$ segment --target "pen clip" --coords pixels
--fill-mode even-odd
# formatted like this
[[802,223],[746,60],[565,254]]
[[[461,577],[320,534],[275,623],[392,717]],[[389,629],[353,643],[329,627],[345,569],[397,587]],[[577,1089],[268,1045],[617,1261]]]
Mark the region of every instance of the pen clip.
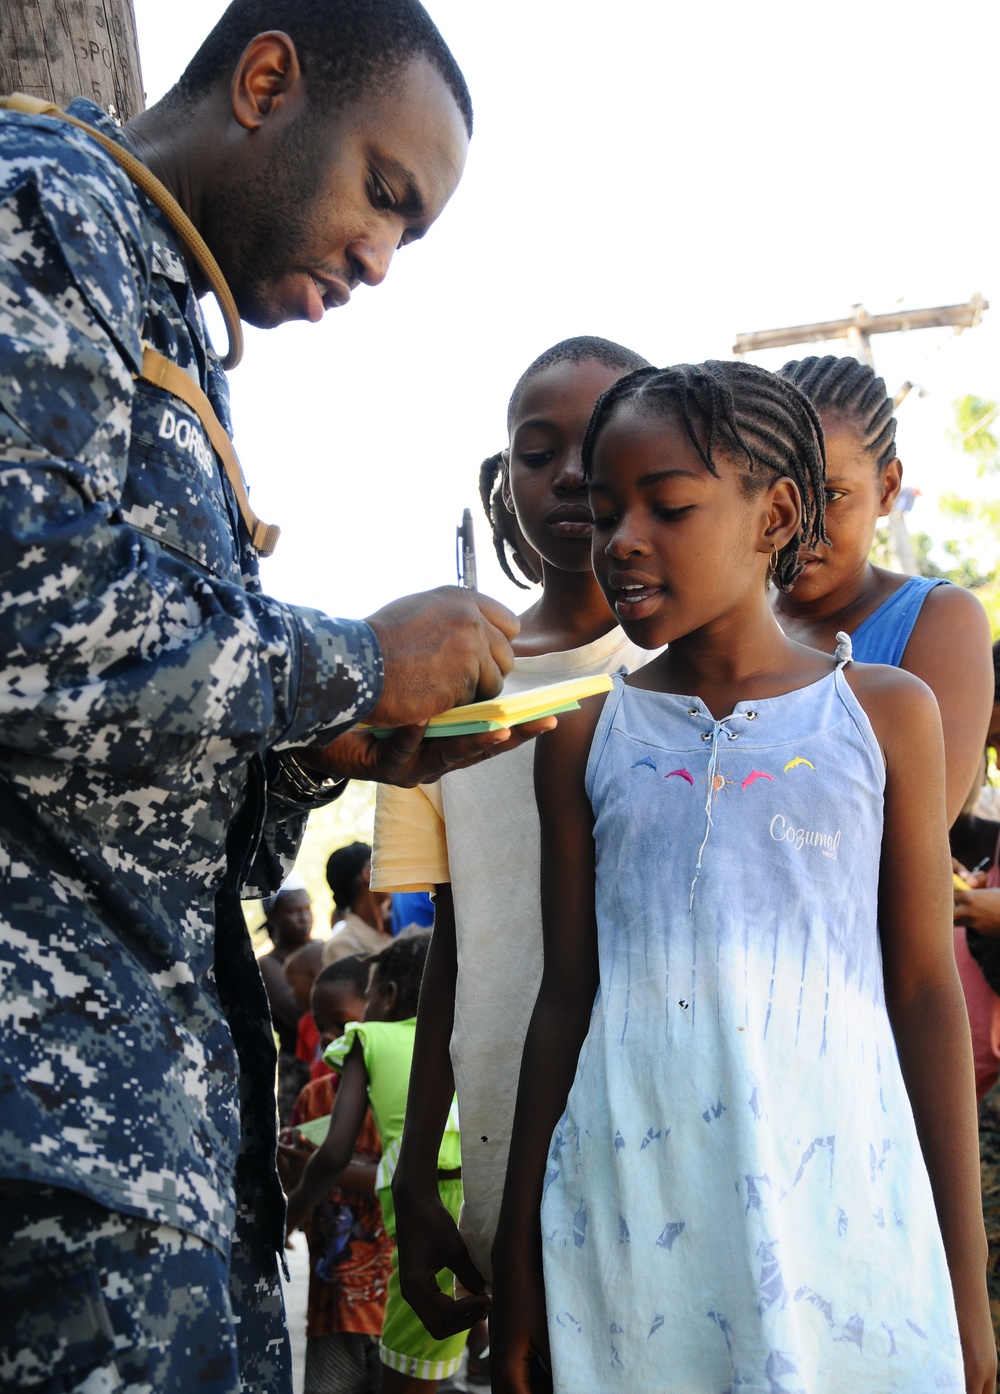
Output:
[[456,564],[459,584],[466,589],[476,589],[477,583],[474,535],[471,510],[467,508],[463,511],[462,521],[456,531]]

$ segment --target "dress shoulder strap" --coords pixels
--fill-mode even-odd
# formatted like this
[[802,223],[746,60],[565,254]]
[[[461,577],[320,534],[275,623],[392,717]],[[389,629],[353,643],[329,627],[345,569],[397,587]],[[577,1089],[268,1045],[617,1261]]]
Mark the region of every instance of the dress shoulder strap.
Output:
[[837,669],[841,669],[852,660],[853,648],[851,637],[844,630],[836,633],[836,646],[834,655]]

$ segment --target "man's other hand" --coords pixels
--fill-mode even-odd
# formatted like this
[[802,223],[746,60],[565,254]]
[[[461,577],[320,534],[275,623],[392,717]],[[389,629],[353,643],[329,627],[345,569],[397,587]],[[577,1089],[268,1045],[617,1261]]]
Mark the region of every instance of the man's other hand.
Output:
[[434,781],[447,771],[478,763],[494,755],[515,749],[556,725],[555,717],[545,717],[513,728],[465,736],[423,739],[426,724],[402,726],[383,739],[377,739],[369,732],[356,729],[346,732],[325,746],[296,749],[295,754],[301,764],[328,777],[370,780],[407,787]]
[[513,663],[512,641],[519,631],[519,620],[499,602],[459,587],[441,587],[433,591],[400,598],[366,619],[378,639],[384,663],[384,687],[379,703],[365,718],[372,725],[399,727],[418,724],[451,707],[497,696]]

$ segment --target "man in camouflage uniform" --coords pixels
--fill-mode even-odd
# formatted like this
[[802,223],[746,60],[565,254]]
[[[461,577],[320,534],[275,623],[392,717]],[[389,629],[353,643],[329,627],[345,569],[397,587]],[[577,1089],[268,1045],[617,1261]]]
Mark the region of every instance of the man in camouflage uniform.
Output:
[[[264,597],[237,502],[194,412],[162,390],[138,380],[145,341],[189,373],[230,431],[226,378],[205,332],[193,273],[171,224],[91,137],[55,119],[6,113],[0,117],[0,641],[5,658],[0,694],[0,1389],[285,1391],[291,1386],[276,1259],[283,1243],[283,1202],[274,1167],[274,1049],[267,1004],[237,898],[275,890],[309,813],[353,774],[409,782],[486,752],[479,739],[421,745],[413,729],[383,743],[347,730],[359,717],[399,726],[499,687],[515,626],[503,608],[451,589],[394,603],[367,622],[336,619]],[[267,326],[345,302],[354,284],[380,282],[396,247],[427,230],[459,181],[472,117],[463,77],[416,0],[236,0],[172,94],[123,130],[87,101],[71,111],[137,153],[176,195],[215,253],[245,319]]]

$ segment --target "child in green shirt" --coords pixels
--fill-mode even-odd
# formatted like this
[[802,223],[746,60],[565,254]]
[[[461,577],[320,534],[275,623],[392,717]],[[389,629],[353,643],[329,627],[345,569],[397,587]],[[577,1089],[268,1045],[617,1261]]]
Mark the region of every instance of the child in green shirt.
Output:
[[[330,1046],[323,1057],[341,1076],[328,1134],[305,1168],[298,1184],[289,1196],[288,1227],[293,1229],[318,1200],[327,1194],[350,1163],[367,1109],[371,1108],[384,1150],[376,1181],[387,1233],[396,1233],[390,1187],[402,1132],[413,1050],[417,1001],[430,935],[419,933],[402,936],[373,959],[374,970],[368,990],[363,1021],[349,1024],[344,1035]],[[443,1341],[434,1340],[401,1296],[395,1251],[380,1349],[383,1372],[383,1394],[434,1394],[438,1382],[457,1371],[468,1335],[464,1331]],[[439,1193],[447,1209],[457,1219],[461,1201],[461,1161],[456,1109],[454,1105],[438,1156]]]

